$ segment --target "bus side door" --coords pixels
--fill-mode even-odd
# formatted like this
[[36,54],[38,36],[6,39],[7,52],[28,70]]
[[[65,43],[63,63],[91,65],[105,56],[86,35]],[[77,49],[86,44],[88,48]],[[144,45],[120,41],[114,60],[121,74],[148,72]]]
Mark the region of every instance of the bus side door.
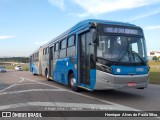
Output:
[[82,84],[86,86],[84,87],[90,86],[91,82],[90,84],[90,54],[91,56],[90,51],[91,36],[90,32],[85,32],[87,33],[80,34],[79,37],[79,70],[78,74],[79,72],[80,84]]
[[53,65],[54,59],[53,58],[54,54],[54,50],[53,47],[54,49],[53,45],[51,48],[50,46],[49,59],[49,76],[53,78],[53,70],[54,66]]

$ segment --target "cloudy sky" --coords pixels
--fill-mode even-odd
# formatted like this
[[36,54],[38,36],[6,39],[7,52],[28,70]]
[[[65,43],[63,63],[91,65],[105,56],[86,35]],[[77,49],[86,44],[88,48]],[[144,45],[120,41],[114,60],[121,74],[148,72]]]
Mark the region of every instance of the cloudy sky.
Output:
[[13,56],[27,56],[40,46],[54,38],[80,21],[86,19],[92,19],[90,18],[96,19],[111,20],[132,23],[142,27],[144,30],[145,36],[147,43],[147,48],[148,52],[153,51],[160,51],[160,0],[0,0],[0,57]]

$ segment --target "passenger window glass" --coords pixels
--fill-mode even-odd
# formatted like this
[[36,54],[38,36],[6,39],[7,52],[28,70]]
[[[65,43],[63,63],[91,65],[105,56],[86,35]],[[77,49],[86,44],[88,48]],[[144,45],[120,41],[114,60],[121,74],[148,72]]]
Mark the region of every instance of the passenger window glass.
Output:
[[75,38],[76,37],[72,36],[68,39],[68,47],[76,45],[75,44]]
[[46,50],[46,54],[50,53],[49,52],[49,48],[47,46]]
[[66,47],[66,40],[62,40],[64,41],[61,41],[61,49],[67,48]]
[[55,51],[58,51],[58,43],[56,43],[55,47]]
[[37,54],[37,57],[39,57],[39,51]]
[[43,49],[43,55],[45,55],[45,49]]

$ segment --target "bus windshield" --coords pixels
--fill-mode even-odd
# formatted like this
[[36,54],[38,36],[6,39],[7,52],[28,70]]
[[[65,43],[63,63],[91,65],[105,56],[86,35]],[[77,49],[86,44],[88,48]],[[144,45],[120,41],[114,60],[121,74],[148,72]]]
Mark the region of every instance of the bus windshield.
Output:
[[143,38],[136,37],[118,36],[99,36],[97,47],[97,57],[99,57],[107,60],[110,61],[124,63],[142,63],[147,62],[146,47],[145,43],[145,39]]

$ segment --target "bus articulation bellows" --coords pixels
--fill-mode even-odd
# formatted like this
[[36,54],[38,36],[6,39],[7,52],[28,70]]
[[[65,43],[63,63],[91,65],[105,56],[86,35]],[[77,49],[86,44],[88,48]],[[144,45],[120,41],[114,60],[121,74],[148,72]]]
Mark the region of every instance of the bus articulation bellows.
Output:
[[90,19],[80,22],[70,29],[41,47],[34,52],[30,56],[30,71],[34,74],[42,75],[46,76],[46,80],[51,80],[70,86],[76,92],[79,88],[83,88],[92,91],[94,90],[109,89],[132,88],[143,89],[148,86],[149,77],[148,79],[149,67],[147,62],[146,45],[145,40],[142,28],[132,24],[119,22],[99,20]]

